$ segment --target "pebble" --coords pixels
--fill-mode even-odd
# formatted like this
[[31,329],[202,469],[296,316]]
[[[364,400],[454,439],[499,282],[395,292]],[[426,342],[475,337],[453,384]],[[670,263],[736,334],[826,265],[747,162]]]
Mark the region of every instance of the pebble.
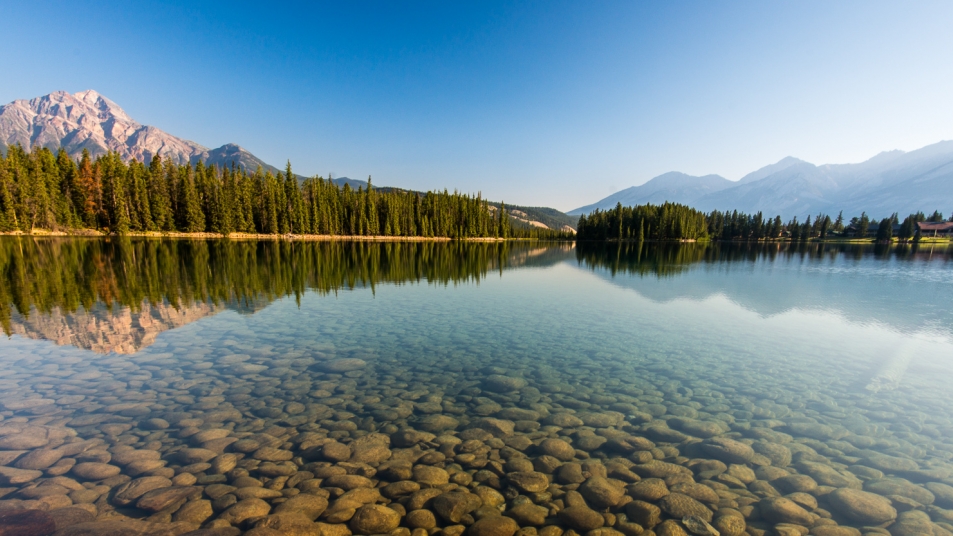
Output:
[[520,528],[516,521],[507,517],[497,516],[481,518],[468,528],[467,533],[472,536],[513,536]]
[[396,511],[381,505],[372,504],[370,505],[365,505],[359,508],[349,522],[349,526],[354,533],[364,535],[388,533],[397,528],[400,523],[401,516]]
[[849,488],[840,488],[825,496],[826,501],[841,515],[861,525],[878,525],[896,519],[897,513],[890,500],[879,495]]

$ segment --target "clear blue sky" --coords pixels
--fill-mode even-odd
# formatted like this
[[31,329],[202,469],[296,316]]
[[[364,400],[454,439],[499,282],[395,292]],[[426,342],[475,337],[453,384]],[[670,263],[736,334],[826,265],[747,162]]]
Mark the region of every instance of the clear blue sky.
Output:
[[717,173],[732,179],[791,154],[815,163],[859,162],[885,149],[914,149],[953,136],[953,2],[803,1],[735,2],[474,2],[330,2],[325,4],[269,2],[21,2],[5,0],[0,1],[0,43],[5,52],[0,85],[0,103],[62,90],[95,89],[115,101],[139,121],[211,147],[234,141],[276,166],[290,159],[298,173],[373,178],[377,184],[421,189],[454,188],[517,204],[550,205],[567,211],[672,169],[695,174]]

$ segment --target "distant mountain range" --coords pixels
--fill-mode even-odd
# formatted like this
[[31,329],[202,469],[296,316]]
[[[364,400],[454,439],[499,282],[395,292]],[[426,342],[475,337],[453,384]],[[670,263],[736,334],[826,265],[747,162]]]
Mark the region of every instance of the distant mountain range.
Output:
[[[263,161],[239,145],[230,143],[214,149],[174,136],[155,127],[141,124],[133,119],[117,104],[92,89],[72,94],[62,91],[27,100],[16,100],[0,107],[0,152],[6,152],[6,147],[19,143],[23,148],[46,147],[56,151],[62,147],[73,159],[78,159],[85,148],[93,158],[114,150],[126,161],[134,159],[149,163],[155,154],[178,164],[195,163],[200,160],[207,164],[222,166],[237,166],[253,172],[260,166],[266,171],[277,173],[279,169]],[[349,184],[354,188],[366,186],[367,182],[342,177],[333,180],[340,185]]]
[[685,204],[707,212],[713,210],[737,210],[749,213],[762,212],[770,217],[779,214],[785,219],[795,216],[803,220],[806,216],[821,213],[835,215],[842,210],[846,218],[865,212],[878,219],[897,211],[901,216],[918,211],[931,213],[935,210],[948,213],[953,211],[953,141],[943,141],[911,152],[895,151],[884,152],[862,163],[817,166],[790,156],[749,174],[738,181],[731,181],[717,175],[695,176],[672,172],[657,176],[644,184],[624,189],[593,204],[572,210],[567,214],[576,215],[588,213],[596,209],[611,209],[621,202],[625,206],[669,201]]

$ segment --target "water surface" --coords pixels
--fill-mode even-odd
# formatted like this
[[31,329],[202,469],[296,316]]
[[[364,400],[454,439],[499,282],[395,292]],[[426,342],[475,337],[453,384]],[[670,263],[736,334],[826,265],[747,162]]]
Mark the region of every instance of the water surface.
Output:
[[[0,341],[0,487],[0,506],[47,510],[60,524],[157,522],[147,530],[189,531],[200,526],[280,527],[279,505],[302,493],[328,499],[331,506],[306,530],[367,532],[415,529],[416,518],[404,515],[414,495],[388,492],[371,500],[397,511],[400,527],[366,527],[342,494],[350,487],[332,478],[339,473],[368,476],[371,487],[408,481],[414,486],[479,492],[484,507],[449,517],[436,506],[435,526],[450,536],[497,511],[515,519],[525,532],[595,529],[572,517],[573,492],[583,490],[584,506],[604,514],[602,523],[627,535],[697,528],[693,514],[728,534],[741,528],[755,534],[805,529],[822,536],[836,526],[884,534],[945,534],[953,517],[953,403],[951,397],[953,258],[948,250],[843,246],[476,243],[317,243],[144,240],[38,240],[4,237],[0,242],[0,319],[7,337]],[[116,498],[130,479],[159,478],[159,504]],[[22,461],[34,449],[65,451],[51,463]],[[268,508],[244,519],[235,509],[256,497]],[[599,502],[600,476],[620,492],[610,505]],[[657,477],[676,500],[645,495]],[[524,482],[524,473],[549,475],[539,490]],[[539,520],[522,515],[524,502],[545,509]],[[659,519],[643,517],[652,504],[662,508]],[[145,453],[139,466],[129,461],[131,450]],[[553,438],[572,445],[561,457]],[[389,466],[403,463],[414,469],[407,475]],[[441,469],[435,482],[424,468]],[[481,535],[490,522],[468,529]],[[502,493],[499,506],[487,488]]]

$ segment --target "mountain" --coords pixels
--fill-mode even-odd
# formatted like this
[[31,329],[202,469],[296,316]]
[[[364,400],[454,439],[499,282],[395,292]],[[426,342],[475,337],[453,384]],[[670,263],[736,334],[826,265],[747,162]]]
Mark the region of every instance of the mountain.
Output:
[[881,218],[897,212],[902,216],[919,210],[930,214],[935,210],[948,213],[953,211],[953,141],[943,141],[911,152],[895,151],[883,152],[866,161],[854,164],[816,165],[790,157],[750,173],[738,181],[710,182],[717,187],[703,191],[705,177],[692,177],[679,173],[666,173],[640,186],[626,189],[590,205],[573,210],[570,214],[588,213],[595,209],[611,209],[618,202],[628,205],[671,201],[689,205],[704,211],[719,210],[737,210],[749,213],[762,212],[770,216],[780,214],[785,220],[796,215],[800,220],[819,213],[836,214],[842,210],[847,218],[865,212],[873,218]]
[[594,204],[578,208],[568,212],[569,215],[588,214],[597,208],[602,209],[607,209],[615,207],[617,203],[627,206],[650,203],[659,204],[672,200],[691,205],[693,201],[702,197],[707,194],[725,189],[736,184],[718,175],[693,176],[678,172],[669,172],[654,178],[644,184],[622,190],[605,198]]
[[[230,143],[214,149],[174,136],[155,127],[141,124],[134,120],[117,104],[92,89],[72,94],[62,91],[27,100],[16,100],[0,107],[0,153],[5,153],[7,147],[19,144],[24,148],[45,147],[55,151],[62,147],[75,160],[87,149],[93,158],[114,150],[126,161],[134,159],[148,163],[156,154],[177,164],[194,163],[200,160],[208,164],[228,167],[234,165],[253,172],[260,166],[266,171],[277,173],[279,169],[266,163],[238,145]],[[514,207],[509,208],[517,226],[542,227],[556,229],[574,228],[576,219],[554,209],[542,207]],[[341,177],[331,180],[340,187],[347,185],[354,189],[367,188],[367,181]],[[397,188],[376,185],[378,189],[385,191]],[[303,176],[297,175],[298,180],[305,180]]]
[[78,158],[86,148],[93,157],[115,150],[125,160],[137,159],[147,163],[157,154],[178,164],[193,163],[201,159],[207,163],[226,166],[236,165],[254,171],[260,164],[265,170],[278,171],[238,145],[227,144],[215,149],[210,149],[197,143],[174,136],[155,127],[139,124],[115,103],[93,90],[86,90],[71,95],[63,90],[29,100],[16,100],[0,107],[0,150],[18,143],[25,148],[36,146],[57,150],[62,146],[72,158]]

